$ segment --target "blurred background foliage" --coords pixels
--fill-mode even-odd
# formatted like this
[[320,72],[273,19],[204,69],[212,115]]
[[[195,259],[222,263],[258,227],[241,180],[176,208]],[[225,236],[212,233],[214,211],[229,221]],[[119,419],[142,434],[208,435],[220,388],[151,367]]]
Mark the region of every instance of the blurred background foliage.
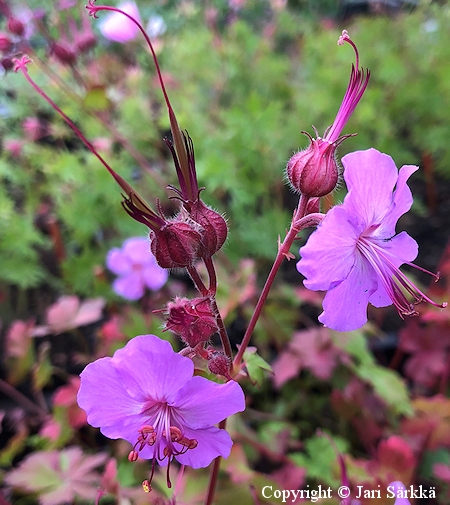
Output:
[[[342,27],[348,29],[359,48],[362,65],[373,72],[369,88],[344,132],[359,134],[344,143],[338,154],[373,146],[392,155],[398,165],[428,163],[428,173],[422,169],[416,177],[432,186],[428,177],[446,180],[450,175],[448,111],[450,107],[450,48],[447,42],[450,19],[450,5],[446,2],[407,3],[395,14],[360,14],[342,19],[351,2],[293,2],[283,9],[264,1],[243,2],[240,9],[231,9],[227,2],[138,2],[143,19],[155,14],[162,14],[168,30],[154,41],[180,126],[187,129],[194,141],[200,185],[206,187],[205,200],[228,216],[231,231],[225,253],[234,264],[242,257],[257,258],[264,273],[276,251],[278,234],[284,234],[295,200],[282,180],[285,164],[294,151],[308,144],[301,130],[312,132],[312,124],[322,133],[333,121],[343,95],[354,56],[350,47],[335,46]],[[2,144],[21,138],[20,152],[3,151],[0,161],[1,191],[0,280],[26,289],[44,282],[63,290],[85,295],[106,294],[97,269],[108,249],[128,235],[145,232],[121,211],[119,190],[101,165],[84,148],[54,111],[33,91],[21,76],[8,72],[1,81]],[[168,120],[152,62],[144,43],[139,40],[124,46],[100,39],[96,48],[67,66],[48,54],[39,32],[29,38],[36,62],[30,69],[35,78],[90,139],[106,139],[104,154],[110,164],[152,202],[164,196],[164,183],[174,182],[174,171],[162,138],[168,131]],[[44,131],[35,141],[23,123],[31,114],[42,123]],[[64,14],[48,2],[46,16],[50,26],[64,22]],[[415,209],[425,215],[435,210],[422,191]],[[48,221],[35,226],[41,215],[41,221],[54,220],[53,235]],[[137,150],[138,160],[128,148],[128,141]],[[172,206],[164,200],[163,206],[169,214]],[[54,251],[60,238],[60,251]]]

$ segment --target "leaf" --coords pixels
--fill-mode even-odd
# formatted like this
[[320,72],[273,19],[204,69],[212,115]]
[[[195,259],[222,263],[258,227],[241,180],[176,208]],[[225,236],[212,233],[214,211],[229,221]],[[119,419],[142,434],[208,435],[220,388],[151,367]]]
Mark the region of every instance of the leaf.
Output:
[[272,367],[260,356],[256,353],[257,349],[254,347],[248,347],[244,353],[243,360],[246,365],[248,374],[251,381],[256,386],[260,387],[264,380],[265,376],[264,371],[268,371],[272,373]]
[[395,371],[374,364],[370,365],[362,365],[354,369],[358,376],[373,386],[374,390],[391,408],[397,414],[412,415],[413,411],[405,381]]
[[[307,477],[314,478],[332,487],[337,487],[340,482],[340,478],[336,477],[339,473],[337,469],[338,465],[337,455],[327,438],[321,435],[317,435],[309,439],[304,442],[305,449],[305,453],[294,453],[288,456],[296,465],[307,468]],[[348,442],[340,437],[332,436],[333,439],[340,453],[345,453],[348,449]]]
[[92,109],[96,111],[104,111],[108,109],[110,105],[110,101],[106,94],[106,86],[93,86],[86,94],[84,100],[84,105],[88,108]]

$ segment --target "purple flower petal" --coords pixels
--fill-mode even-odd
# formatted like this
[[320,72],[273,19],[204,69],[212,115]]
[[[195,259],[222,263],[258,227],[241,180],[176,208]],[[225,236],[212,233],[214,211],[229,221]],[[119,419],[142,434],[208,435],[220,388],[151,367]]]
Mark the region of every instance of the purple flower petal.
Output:
[[298,271],[307,278],[303,283],[308,289],[317,290],[327,290],[346,279],[355,263],[355,249],[358,236],[354,228],[349,222],[347,212],[341,207],[333,207],[328,213],[323,221],[309,238],[305,246],[300,249],[301,258],[297,265]]
[[357,262],[346,280],[328,290],[323,302],[324,311],[319,317],[319,321],[327,327],[331,328],[338,331],[351,331],[364,325],[367,321],[367,306],[369,298],[375,290],[378,284],[375,274],[367,262],[361,260]]
[[169,274],[167,270],[160,267],[155,263],[154,265],[148,266],[144,268],[142,273],[145,284],[150,290],[156,291],[163,287],[167,281]]
[[188,427],[196,429],[202,428],[216,424],[225,419],[234,413],[245,410],[245,398],[242,389],[236,381],[230,381],[225,384],[217,384],[199,376],[194,377],[180,389],[178,395],[174,400],[172,404],[177,410]]
[[133,237],[124,241],[122,248],[123,251],[133,263],[142,265],[148,262],[154,262],[154,257],[150,250],[150,243],[148,238],[142,237]]
[[124,253],[121,249],[117,248],[112,248],[108,253],[106,259],[106,265],[109,270],[117,275],[126,275],[132,271],[133,264],[128,255]]
[[177,396],[178,392],[193,375],[194,366],[191,360],[174,352],[170,343],[152,335],[136,336],[122,349],[117,350],[113,358],[113,364],[119,378],[126,388],[129,394],[135,398],[172,403]]
[[112,286],[114,292],[120,296],[128,300],[133,301],[140,299],[144,294],[145,291],[140,272],[136,271],[138,272],[133,272],[125,276],[115,279]]
[[391,237],[395,234],[395,230],[398,219],[404,214],[409,211],[413,202],[413,199],[411,191],[406,182],[413,173],[418,170],[417,166],[408,165],[402,167],[399,172],[396,188],[393,195],[393,200],[391,208],[387,214],[382,224],[377,231],[376,235],[380,234],[380,237]]
[[[395,482],[390,483],[388,487],[389,487],[390,491],[395,493],[395,496],[407,495],[407,491],[406,488],[403,483],[399,481],[395,481]],[[395,502],[394,505],[410,505],[410,501],[406,498],[398,497]]]
[[188,451],[184,454],[176,456],[176,459],[182,464],[190,466],[195,469],[207,467],[216,457],[220,456],[227,458],[231,452],[232,442],[229,434],[224,430],[213,427],[206,428],[208,429],[194,430],[187,428],[184,431],[184,435],[190,439],[196,439],[198,444],[197,448]]
[[348,154],[341,159],[344,166],[344,179],[348,188],[349,192],[344,201],[344,205],[349,214],[358,216],[364,222],[367,227],[381,223],[390,210],[392,201],[392,192],[397,181],[398,173],[397,167],[391,157],[372,148],[365,151],[359,151]]
[[142,403],[130,396],[122,384],[112,363],[113,358],[102,358],[86,366],[80,376],[81,380],[80,388],[77,397],[78,404],[87,414],[88,423],[95,427],[108,427],[105,434],[111,438],[121,438],[121,425],[135,422],[139,423],[140,413],[142,409]]

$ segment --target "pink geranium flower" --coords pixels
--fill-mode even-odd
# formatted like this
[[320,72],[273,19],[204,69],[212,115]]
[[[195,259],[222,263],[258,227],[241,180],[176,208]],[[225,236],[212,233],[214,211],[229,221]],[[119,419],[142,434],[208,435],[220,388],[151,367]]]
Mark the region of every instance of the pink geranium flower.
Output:
[[207,467],[217,456],[228,457],[233,443],[228,433],[214,425],[245,408],[244,394],[238,383],[231,381],[224,384],[218,384],[199,376],[193,377],[194,365],[190,359],[174,352],[169,343],[153,335],[134,337],[124,348],[117,351],[112,358],[106,357],[89,364],[81,374],[81,385],[78,395],[78,404],[86,411],[89,424],[100,429],[105,436],[114,439],[122,438],[134,445],[129,455],[130,462],[140,457],[152,460],[153,470],[156,462],[163,466],[169,465],[174,457],[182,464],[197,468]]
[[158,266],[155,258],[150,250],[150,244],[147,238],[141,237],[134,237],[126,240],[123,244],[121,248],[113,248],[107,255],[106,262],[108,269],[120,276],[113,282],[113,290],[119,295],[129,300],[137,300],[143,296],[146,287],[154,291],[159,290],[166,282],[168,278],[168,271]]
[[413,199],[406,181],[419,167],[409,165],[402,167],[399,173],[392,158],[373,149],[347,154],[342,160],[345,169],[344,178],[349,191],[342,205],[332,208],[300,252],[302,257],[297,265],[298,271],[306,277],[304,284],[308,289],[327,291],[323,304],[324,311],[318,318],[326,326],[339,331],[349,331],[361,327],[367,320],[367,306],[369,302],[377,308],[394,304],[400,315],[417,315],[415,305],[424,300],[441,307],[430,299],[413,284],[398,268],[403,264],[408,264],[416,258],[418,251],[417,243],[405,232],[395,235],[396,221],[410,209]]
[[[110,40],[124,44],[136,38],[139,30],[137,25],[132,21],[119,12],[110,12],[100,24],[99,27],[100,31],[104,37]],[[138,8],[135,2],[125,2],[117,7],[140,23],[140,16]]]

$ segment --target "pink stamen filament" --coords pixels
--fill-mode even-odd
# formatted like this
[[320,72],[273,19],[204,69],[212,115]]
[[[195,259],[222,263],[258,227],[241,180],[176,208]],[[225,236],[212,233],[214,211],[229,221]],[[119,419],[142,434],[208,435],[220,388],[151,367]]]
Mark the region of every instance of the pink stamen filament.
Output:
[[[146,412],[150,419],[152,424],[148,424],[141,427],[138,431],[139,435],[136,442],[129,454],[128,459],[132,462],[138,460],[138,453],[143,450],[146,446],[155,446],[153,461],[152,473],[148,482],[150,486],[153,477],[155,461],[162,461],[166,458],[168,459],[167,478],[167,484],[170,489],[171,485],[169,474],[171,460],[176,456],[184,454],[190,449],[195,449],[198,444],[197,440],[188,438],[184,436],[183,432],[177,425],[182,425],[182,421],[173,409],[164,403],[158,403],[149,408]],[[179,449],[174,445],[175,443],[181,446]],[[161,451],[163,445],[165,445],[164,449]]]
[[[364,237],[360,237],[357,243],[357,247],[360,252],[373,268],[400,315],[416,315],[418,314],[414,307],[418,303],[425,301],[437,307],[443,308],[447,306],[446,302],[439,304],[433,301],[408,279],[394,264],[389,257],[394,258],[395,256],[392,252],[378,245],[371,240]],[[403,261],[404,263],[428,274],[434,277],[436,281],[440,278],[438,275],[428,271],[412,263]],[[407,299],[406,294],[410,295],[414,301],[411,302]]]
[[356,46],[350,38],[345,30],[344,30],[337,44],[342,45],[347,41],[353,48],[355,53],[356,63],[355,65],[352,64],[350,79],[346,92],[333,124],[326,134],[324,139],[332,143],[337,141],[345,125],[357,106],[363,95],[368,84],[370,76],[370,71],[366,69],[359,69],[359,54]]

